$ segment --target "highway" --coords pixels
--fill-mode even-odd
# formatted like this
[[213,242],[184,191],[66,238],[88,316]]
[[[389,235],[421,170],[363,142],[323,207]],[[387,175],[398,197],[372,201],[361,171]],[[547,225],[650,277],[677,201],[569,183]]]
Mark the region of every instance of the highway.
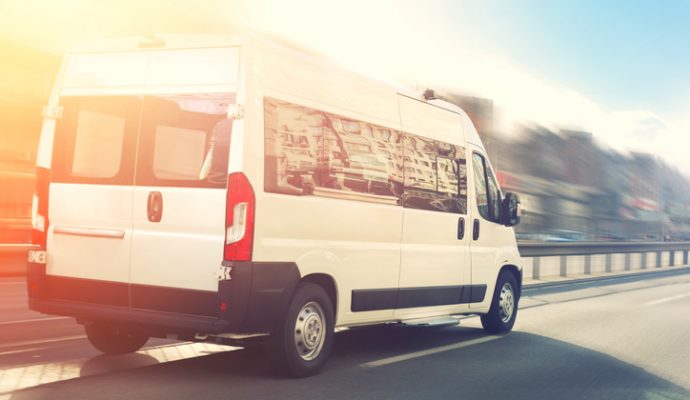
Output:
[[49,399],[401,399],[433,399],[450,398],[479,399],[690,399],[690,269],[685,268],[663,273],[525,289],[514,331],[506,336],[485,336],[476,317],[464,318],[459,326],[440,329],[383,326],[352,329],[336,334],[334,353],[325,370],[318,376],[297,380],[284,378],[276,374],[262,347],[238,349],[212,344],[152,340],[145,349],[135,354],[109,357],[99,355],[85,340],[81,328],[70,319],[40,315],[27,310],[22,278],[0,278],[0,400]]

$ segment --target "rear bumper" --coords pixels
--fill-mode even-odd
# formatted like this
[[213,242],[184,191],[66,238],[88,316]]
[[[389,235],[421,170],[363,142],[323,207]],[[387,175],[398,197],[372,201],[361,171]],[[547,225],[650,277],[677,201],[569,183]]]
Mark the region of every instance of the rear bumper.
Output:
[[189,333],[193,334],[198,332],[209,333],[221,333],[230,330],[230,322],[213,317],[167,312],[139,309],[124,307],[85,303],[52,299],[41,300],[37,299],[29,299],[29,307],[33,310],[48,314],[74,317],[82,320],[99,321],[114,321],[147,327],[153,330],[159,330],[163,332]]
[[217,334],[224,333],[269,333],[281,319],[300,279],[299,272],[295,263],[277,263],[243,262],[223,264],[230,269],[230,279],[218,281],[218,291],[204,291],[113,282],[47,275],[44,265],[29,263],[27,270],[27,287],[29,295],[29,308],[47,314],[69,316],[85,321],[110,321],[125,324],[131,324],[163,334],[174,333],[192,334],[199,333]]

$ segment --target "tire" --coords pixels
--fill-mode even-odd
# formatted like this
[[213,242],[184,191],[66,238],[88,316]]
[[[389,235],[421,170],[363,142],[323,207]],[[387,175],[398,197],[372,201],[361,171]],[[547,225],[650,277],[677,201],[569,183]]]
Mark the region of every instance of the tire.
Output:
[[498,278],[490,309],[488,313],[480,317],[483,328],[487,333],[496,334],[503,334],[511,331],[515,323],[517,315],[519,298],[518,297],[519,292],[516,278],[510,271],[502,271]]
[[321,286],[311,283],[299,283],[284,318],[271,335],[272,351],[277,363],[284,373],[293,377],[304,377],[316,374],[323,368],[332,350],[334,331],[334,312],[332,303],[328,295]]
[[90,343],[97,349],[103,353],[109,355],[125,354],[135,352],[142,348],[148,342],[149,337],[141,333],[134,331],[120,328],[113,324],[101,323],[94,323],[85,325],[85,332]]

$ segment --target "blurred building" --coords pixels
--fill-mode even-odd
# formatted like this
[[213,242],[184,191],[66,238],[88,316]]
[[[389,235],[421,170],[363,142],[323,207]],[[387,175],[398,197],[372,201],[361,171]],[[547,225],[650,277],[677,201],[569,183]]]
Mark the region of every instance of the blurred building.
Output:
[[42,108],[46,101],[59,65],[59,57],[51,54],[18,46],[5,42],[0,42],[0,53],[2,57],[0,64],[0,88],[0,243],[17,242],[27,242],[29,238],[31,204],[34,182],[34,169],[35,157],[42,118],[41,114]]

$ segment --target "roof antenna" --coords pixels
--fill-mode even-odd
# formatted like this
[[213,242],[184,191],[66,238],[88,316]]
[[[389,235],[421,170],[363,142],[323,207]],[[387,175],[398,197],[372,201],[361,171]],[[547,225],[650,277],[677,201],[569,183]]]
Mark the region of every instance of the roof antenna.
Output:
[[423,98],[428,101],[429,100],[436,100],[441,98],[439,97],[438,97],[433,89],[430,89],[428,88],[424,90],[423,94]]

